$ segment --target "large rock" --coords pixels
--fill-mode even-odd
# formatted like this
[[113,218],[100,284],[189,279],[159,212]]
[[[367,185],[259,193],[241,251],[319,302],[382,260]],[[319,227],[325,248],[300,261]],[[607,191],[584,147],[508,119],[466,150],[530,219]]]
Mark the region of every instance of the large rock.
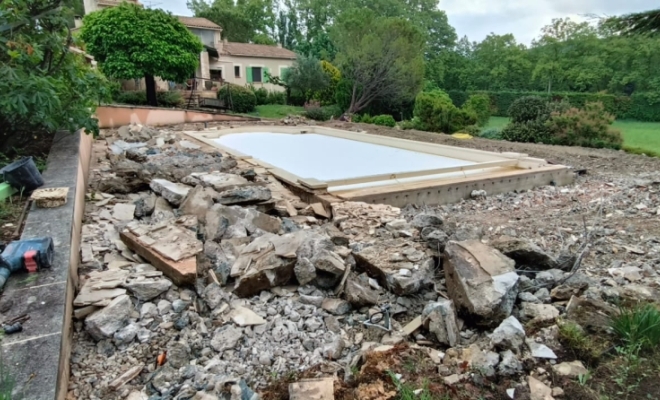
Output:
[[412,226],[420,230],[427,227],[438,227],[442,225],[443,221],[441,217],[437,215],[428,213],[420,213],[415,215],[411,223]]
[[234,237],[245,237],[254,233],[259,230],[271,233],[278,233],[281,228],[281,221],[277,218],[269,216],[254,209],[243,208],[239,206],[227,206],[220,204],[216,204],[207,210],[205,217],[206,222],[205,229],[206,240],[219,241],[223,239]]
[[293,276],[293,271],[296,263],[298,249],[306,234],[305,230],[282,235],[265,234],[257,238],[251,243],[243,248],[240,255],[234,263],[231,270],[231,276],[237,278],[233,292],[240,297],[247,297],[276,286],[280,286],[289,282]]
[[135,217],[139,218],[149,216],[154,212],[155,205],[157,197],[153,192],[149,192],[151,193],[145,195],[134,201],[136,207],[135,212]]
[[342,277],[346,268],[343,259],[333,252],[326,250],[322,250],[310,260],[316,269],[316,277],[314,283],[321,288],[331,288],[335,287]]
[[86,330],[96,341],[110,338],[120,329],[126,325],[131,314],[134,310],[133,305],[128,295],[122,295],[115,298],[105,307],[96,311],[88,316],[85,321]]
[[226,350],[235,348],[237,346],[243,335],[242,330],[232,325],[227,325],[220,327],[215,331],[212,339],[211,340],[211,345],[216,351],[221,352]]
[[490,244],[508,257],[514,260],[518,269],[525,269],[540,270],[557,268],[557,263],[556,259],[544,251],[538,246],[527,239],[515,238],[508,236],[501,236]]
[[566,316],[568,319],[576,322],[586,330],[591,333],[607,333],[610,329],[610,322],[612,316],[616,315],[617,309],[611,305],[601,300],[595,299],[590,299],[573,296],[570,300],[566,307]]
[[217,203],[227,205],[239,204],[244,205],[252,204],[270,200],[272,196],[270,189],[264,186],[255,185],[253,186],[241,186],[228,189],[219,192],[216,199]]
[[359,279],[349,278],[346,282],[344,290],[344,294],[347,301],[357,308],[364,306],[376,305],[378,303],[379,293],[371,288],[368,283],[363,282]]
[[209,173],[203,172],[193,173],[183,179],[182,183],[193,185],[201,185],[205,187],[210,187],[219,192],[241,185],[248,185],[249,183],[246,179],[238,175],[214,171]]
[[172,282],[170,280],[163,278],[144,278],[140,279],[130,280],[121,285],[130,291],[139,301],[148,301],[158,296],[168,290],[172,286]]
[[523,326],[515,317],[511,316],[506,319],[495,329],[491,335],[491,341],[495,347],[504,350],[512,350],[517,353],[519,353],[522,346],[525,342],[526,335]]
[[154,208],[152,214],[152,222],[159,222],[168,220],[174,218],[174,212],[168,201],[161,197],[157,197],[154,203]]
[[192,188],[189,186],[177,183],[172,182],[164,179],[153,179],[150,184],[150,188],[155,192],[160,195],[173,205],[179,206],[184,199],[188,193]]
[[451,241],[447,243],[444,254],[445,260],[445,275],[448,294],[453,301],[459,312],[471,318],[476,324],[489,326],[497,325],[511,314],[517,296],[518,276],[515,271],[515,263],[497,250],[483,244],[478,239],[461,242]]
[[203,223],[205,222],[207,211],[214,205],[213,198],[216,194],[214,190],[198,185],[188,192],[188,193],[180,205],[179,210],[185,215],[193,215],[197,216],[198,220]]
[[438,341],[442,344],[452,347],[458,344],[459,338],[460,340],[458,325],[454,308],[451,300],[442,299],[439,301],[430,303],[425,306],[422,313],[422,322],[425,328],[435,335]]
[[553,323],[558,316],[559,318],[559,310],[552,305],[529,303],[522,302],[519,314],[522,321],[526,322],[530,321],[535,324]]
[[415,246],[415,244],[405,239],[395,239],[379,241],[370,246],[354,249],[353,253],[358,267],[366,271],[369,275],[378,279],[380,283],[398,295],[409,295],[418,292],[429,273],[429,265],[433,263],[431,258],[426,257],[415,265],[402,255],[405,250]]
[[294,268],[294,272],[297,280],[300,285],[306,285],[313,282],[317,277],[316,273],[316,269],[313,263],[308,259],[304,257],[299,257]]
[[422,239],[427,242],[427,246],[431,249],[439,252],[440,253],[444,252],[446,244],[449,240],[449,236],[442,230],[431,227],[427,227],[421,230],[421,235]]

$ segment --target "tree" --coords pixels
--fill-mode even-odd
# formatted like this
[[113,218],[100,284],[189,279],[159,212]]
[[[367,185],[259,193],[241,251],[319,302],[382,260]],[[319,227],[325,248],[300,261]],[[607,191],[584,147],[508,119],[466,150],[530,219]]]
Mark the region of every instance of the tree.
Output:
[[215,0],[210,3],[204,0],[189,0],[187,5],[196,17],[201,17],[209,19],[223,28],[222,37],[232,42],[268,44],[274,43],[276,18],[274,11],[274,5],[272,0],[241,0],[237,1],[231,0]]
[[348,112],[355,113],[365,108],[373,101],[380,98],[388,98],[404,101],[413,99],[421,88],[424,75],[424,36],[411,22],[395,17],[378,17],[371,11],[356,11],[344,16],[333,30],[334,42],[338,49],[337,64],[343,76],[351,85],[351,99]]
[[85,42],[87,52],[93,55],[100,64],[102,71],[108,76],[118,79],[136,79],[144,77],[147,91],[147,100],[150,105],[156,105],[155,76],[170,81],[183,82],[193,76],[199,62],[199,55],[203,48],[201,41],[171,14],[157,9],[146,9],[133,4],[123,3],[119,6],[108,8],[85,16],[80,38]]
[[631,34],[656,34],[660,33],[660,9],[638,13],[629,14],[615,19],[617,22],[618,27],[621,32]]
[[98,121],[92,117],[95,107],[99,102],[107,99],[108,89],[107,81],[100,73],[87,64],[82,56],[70,51],[70,46],[76,46],[76,39],[71,35],[68,24],[72,13],[58,0],[18,0],[9,2],[0,2],[0,85],[0,145],[0,152],[22,147],[31,142],[37,142],[44,136],[58,130],[75,131],[82,128],[91,133],[98,133]]
[[283,78],[287,88],[300,91],[304,96],[306,102],[310,100],[314,93],[325,89],[330,84],[328,76],[324,71],[319,60],[310,56],[298,55],[292,67],[285,71]]

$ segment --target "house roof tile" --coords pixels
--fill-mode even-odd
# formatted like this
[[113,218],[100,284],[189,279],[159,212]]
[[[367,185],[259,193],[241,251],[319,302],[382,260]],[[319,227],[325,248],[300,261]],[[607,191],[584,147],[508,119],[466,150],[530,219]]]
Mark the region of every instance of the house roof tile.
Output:
[[223,30],[220,26],[209,20],[205,18],[195,17],[177,16],[178,20],[182,23],[187,27],[208,29],[213,30]]
[[295,59],[297,54],[287,49],[275,46],[264,45],[245,43],[228,42],[223,44],[221,55],[222,54],[233,56],[268,58],[289,59]]

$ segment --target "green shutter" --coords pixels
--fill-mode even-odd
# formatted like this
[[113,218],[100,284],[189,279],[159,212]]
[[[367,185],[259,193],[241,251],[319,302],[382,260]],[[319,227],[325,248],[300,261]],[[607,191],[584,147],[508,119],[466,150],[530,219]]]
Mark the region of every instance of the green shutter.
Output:
[[269,81],[267,72],[269,72],[269,69],[265,67],[263,69],[263,77],[262,81],[265,83],[268,83]]
[[246,67],[246,75],[247,83],[252,83],[253,81],[252,71],[252,67]]

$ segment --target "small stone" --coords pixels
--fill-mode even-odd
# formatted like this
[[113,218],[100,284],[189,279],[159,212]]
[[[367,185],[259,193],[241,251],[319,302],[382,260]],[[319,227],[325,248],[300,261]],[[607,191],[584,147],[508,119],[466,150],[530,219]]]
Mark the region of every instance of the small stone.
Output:
[[189,364],[190,358],[190,349],[188,345],[182,342],[176,342],[168,347],[167,352],[167,359],[170,365],[175,368],[181,368]]
[[331,298],[325,298],[322,303],[322,308],[327,311],[334,315],[343,315],[349,313],[351,309],[351,305],[347,301],[339,299]]
[[126,282],[122,286],[129,290],[138,300],[147,301],[156,297],[168,290],[172,286],[172,282],[169,280],[164,278],[156,279],[148,279],[133,280]]
[[420,230],[427,227],[438,227],[442,225],[443,221],[441,217],[433,214],[425,213],[418,213],[413,219],[411,223],[412,226]]
[[552,396],[556,398],[559,397],[563,397],[565,393],[563,389],[559,387],[555,387],[553,388],[552,389],[552,393],[551,391]]
[[533,324],[534,323],[550,323],[554,321],[559,315],[559,310],[553,306],[544,304],[522,303],[519,315],[521,319],[526,322],[531,320]]
[[501,353],[501,361],[498,366],[497,369],[499,373],[506,376],[510,376],[515,375],[519,373],[523,370],[523,366],[514,353],[510,350],[507,350]]
[[524,342],[526,334],[524,329],[520,322],[513,316],[510,316],[501,323],[493,332],[491,336],[491,342],[498,348],[506,350],[512,350],[518,353]]
[[159,301],[157,305],[158,311],[161,316],[167,314],[172,311],[172,304],[168,301],[163,299]]
[[242,330],[231,325],[225,325],[225,326],[218,328],[214,333],[213,337],[211,341],[211,345],[216,351],[221,352],[226,350],[235,348],[237,346],[243,335]]
[[545,345],[538,343],[531,339],[527,339],[526,342],[527,345],[530,349],[532,356],[538,358],[552,359],[556,359],[557,357],[551,349]]
[[530,393],[530,400],[553,400],[552,394],[552,390],[546,385],[542,382],[535,378],[531,376],[528,377],[528,382]]
[[159,194],[170,203],[176,206],[179,206],[188,193],[192,188],[192,187],[185,185],[171,182],[167,180],[163,179],[153,179],[150,184],[150,188],[156,193]]
[[85,321],[85,326],[88,333],[96,340],[100,340],[112,337],[114,333],[124,326],[133,311],[133,305],[128,295],[122,295],[115,298],[105,307],[96,311],[88,316]]
[[559,375],[568,377],[572,378],[576,378],[581,375],[585,375],[589,372],[584,366],[580,360],[576,360],[571,362],[565,362],[552,366],[554,372]]
[[457,374],[454,374],[443,378],[443,382],[448,386],[453,386],[457,384],[461,381],[461,376]]
[[329,359],[334,360],[341,358],[341,355],[344,348],[344,343],[342,338],[337,336],[333,341],[323,346],[321,352],[323,356]]

